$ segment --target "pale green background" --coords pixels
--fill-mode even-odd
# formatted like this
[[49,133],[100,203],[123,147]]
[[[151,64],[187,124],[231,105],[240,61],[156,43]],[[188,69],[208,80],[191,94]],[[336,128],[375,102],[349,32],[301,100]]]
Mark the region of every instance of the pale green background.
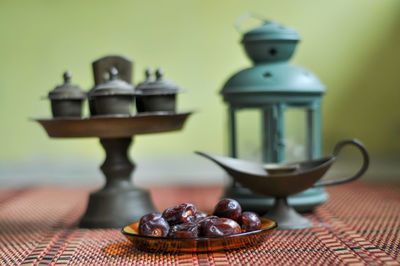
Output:
[[73,73],[73,82],[88,90],[92,85],[91,61],[110,53],[118,53],[133,57],[135,61],[135,82],[142,81],[144,68],[162,66],[168,76],[187,90],[179,98],[179,110],[197,110],[196,114],[191,117],[183,132],[137,137],[131,153],[139,156],[191,156],[193,150],[199,149],[221,154],[226,153],[226,109],[218,92],[228,77],[240,69],[250,65],[239,43],[240,36],[233,27],[234,21],[244,12],[253,11],[297,29],[302,39],[292,61],[308,68],[317,74],[328,89],[323,101],[323,141],[325,153],[329,153],[335,142],[343,138],[354,137],[361,139],[375,157],[400,157],[400,0],[365,0],[313,1],[309,0],[255,1],[210,0],[126,1],[7,1],[1,0],[0,5],[0,117],[1,124],[0,161],[4,164],[30,161],[36,158],[100,160],[103,156],[97,140],[50,140],[38,124],[27,120],[31,117],[50,117],[49,102],[39,99],[61,81],[62,72],[69,68]]

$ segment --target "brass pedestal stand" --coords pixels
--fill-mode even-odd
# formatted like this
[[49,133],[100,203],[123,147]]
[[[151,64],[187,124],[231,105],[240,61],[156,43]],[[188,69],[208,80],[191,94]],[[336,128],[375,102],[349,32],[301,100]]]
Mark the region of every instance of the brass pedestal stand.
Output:
[[190,112],[178,113],[171,113],[162,112],[158,113],[141,114],[134,116],[110,116],[87,118],[83,119],[75,118],[36,119],[42,125],[50,137],[57,138],[98,137],[106,153],[106,158],[104,162],[100,167],[105,176],[106,180],[104,187],[97,191],[90,194],[87,209],[80,221],[79,226],[86,228],[114,228],[123,226],[136,221],[145,214],[155,210],[148,191],[134,186],[131,180],[131,175],[135,168],[135,164],[129,159],[128,150],[134,135],[155,133],[176,131],[181,130]]

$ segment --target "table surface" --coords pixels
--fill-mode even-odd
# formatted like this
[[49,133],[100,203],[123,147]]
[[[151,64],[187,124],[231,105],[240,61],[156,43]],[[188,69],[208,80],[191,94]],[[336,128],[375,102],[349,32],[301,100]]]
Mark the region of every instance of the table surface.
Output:
[[[250,264],[258,265],[341,264],[381,264],[400,265],[400,186],[372,185],[355,182],[355,183],[329,188],[330,200],[316,209],[314,213],[306,215],[314,221],[314,228],[292,231],[282,230],[276,231],[271,238],[257,248],[212,253],[188,254],[176,253],[170,254],[148,253],[133,249],[118,229],[80,229],[75,226],[86,206],[89,189],[49,187],[37,188],[0,190],[0,264],[10,265],[29,264],[73,265],[82,264],[130,265],[136,263],[140,264],[227,265]],[[221,195],[222,187],[158,187],[150,189],[156,208],[162,209],[184,202],[191,202],[197,205],[200,210],[210,210]]]

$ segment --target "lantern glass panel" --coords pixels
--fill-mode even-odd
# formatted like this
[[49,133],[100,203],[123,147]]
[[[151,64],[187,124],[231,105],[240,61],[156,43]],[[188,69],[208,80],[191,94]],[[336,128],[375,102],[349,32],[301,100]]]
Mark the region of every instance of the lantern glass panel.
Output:
[[284,115],[285,117],[284,127],[285,129],[285,161],[288,162],[298,161],[302,161],[307,159],[307,154],[306,150],[307,144],[306,138],[307,136],[306,132],[307,118],[307,114],[305,109],[299,108],[292,108],[286,110]]
[[261,162],[262,156],[262,133],[261,126],[262,112],[257,109],[243,109],[236,112],[237,138],[237,146],[238,158],[244,159],[257,162]]

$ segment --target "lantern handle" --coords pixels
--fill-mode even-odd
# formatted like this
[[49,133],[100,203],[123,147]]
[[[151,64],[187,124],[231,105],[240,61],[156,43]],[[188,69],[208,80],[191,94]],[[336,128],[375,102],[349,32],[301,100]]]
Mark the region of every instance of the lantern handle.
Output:
[[346,183],[357,179],[361,177],[366,171],[368,169],[370,160],[368,152],[366,148],[359,140],[355,139],[346,139],[348,140],[339,141],[341,142],[337,143],[334,149],[333,155],[333,159],[336,160],[337,157],[342,148],[347,145],[352,145],[358,148],[360,151],[362,155],[363,159],[363,163],[360,169],[357,173],[350,177],[338,179],[339,180],[331,180],[315,184],[313,187],[317,187],[328,186]]
[[235,29],[241,34],[245,33],[245,31],[241,29],[242,24],[247,20],[250,18],[253,18],[259,20],[263,22],[266,22],[267,20],[265,17],[259,14],[252,12],[247,12],[243,14],[238,18],[237,18],[234,24]]

